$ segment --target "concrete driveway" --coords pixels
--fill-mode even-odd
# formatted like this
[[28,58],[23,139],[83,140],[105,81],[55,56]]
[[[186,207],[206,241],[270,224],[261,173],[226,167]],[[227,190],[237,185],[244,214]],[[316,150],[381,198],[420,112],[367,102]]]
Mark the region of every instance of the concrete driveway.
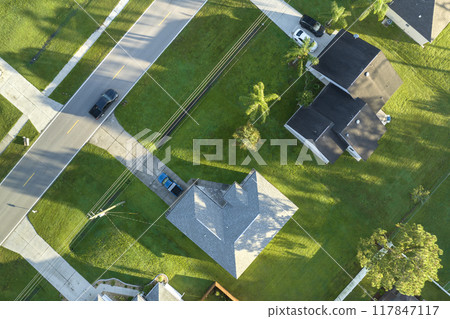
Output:
[[[1,245],[18,224],[46,191],[113,110],[120,101],[125,96],[144,73],[157,59],[201,8],[207,0],[155,0],[152,4],[89,77],[46,129],[39,138],[0,185],[0,243]],[[87,113],[103,92],[110,88],[117,90],[120,95],[119,100],[111,106],[103,120],[97,121]]]
[[[292,39],[293,32],[297,29],[300,28],[299,21],[302,16],[302,14],[296,10],[284,1],[280,0],[250,0],[256,6],[269,18],[283,31]],[[317,57],[333,38],[335,35],[329,35],[326,33],[320,38],[313,36],[310,31],[304,30],[317,42],[318,46],[315,52],[310,54]]]

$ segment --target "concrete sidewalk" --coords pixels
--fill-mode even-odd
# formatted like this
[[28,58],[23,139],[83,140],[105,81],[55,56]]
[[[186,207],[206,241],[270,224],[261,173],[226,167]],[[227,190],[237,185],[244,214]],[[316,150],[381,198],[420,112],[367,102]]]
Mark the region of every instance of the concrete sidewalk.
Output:
[[[286,2],[282,0],[250,0],[256,6],[282,30],[288,37],[292,38],[293,34],[296,29],[300,28],[299,21],[302,16],[302,14],[296,10]],[[315,52],[310,54],[317,57],[328,44],[334,37],[334,35],[329,35],[326,33],[321,37],[314,37],[309,31],[305,31],[311,35],[318,45],[318,47]]]
[[[185,190],[189,185],[185,182],[166,166],[163,162],[153,155],[122,127],[118,122],[113,113],[103,124],[89,141],[90,143],[106,150],[127,168],[166,203],[170,206],[177,198],[158,182],[157,178],[161,172],[164,172]],[[141,137],[143,138],[147,135],[151,135],[150,130]]]
[[[4,247],[13,251],[19,254],[25,259],[54,287],[68,300],[82,300],[87,301],[96,299],[98,291],[71,266],[51,247],[37,234],[34,228],[27,218],[24,218],[14,231],[3,244]],[[79,297],[86,289],[86,291],[79,299]]]
[[119,2],[102,24],[86,41],[73,56],[48,86],[44,90],[42,93],[46,96],[49,96],[65,78],[72,70],[90,48],[98,39],[102,35],[105,30],[111,23],[114,19],[122,10],[127,4],[130,0],[120,0]]
[[63,105],[52,100],[45,96],[13,68],[5,61],[0,58],[0,69],[1,73],[0,80],[0,93],[26,116],[30,119],[32,123],[39,132],[42,132],[49,123],[63,107]]

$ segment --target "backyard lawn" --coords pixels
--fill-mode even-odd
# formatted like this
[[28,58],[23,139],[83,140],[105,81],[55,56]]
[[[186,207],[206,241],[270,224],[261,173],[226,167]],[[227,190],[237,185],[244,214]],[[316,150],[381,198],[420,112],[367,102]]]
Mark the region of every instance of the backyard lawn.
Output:
[[[199,178],[225,183],[241,182],[253,166],[300,208],[293,218],[309,233],[302,230],[294,221],[290,220],[237,281],[231,277],[163,217],[102,277],[115,277],[136,284],[145,284],[160,272],[168,274],[171,284],[189,300],[199,299],[213,281],[218,281],[239,300],[333,300],[351,280],[320,248],[316,241],[353,276],[361,270],[355,258],[359,238],[368,236],[378,227],[391,230],[412,207],[409,194],[418,184],[430,188],[449,171],[448,115],[449,95],[449,61],[443,59],[450,44],[450,28],[446,29],[436,41],[424,49],[414,43],[395,26],[384,28],[372,16],[350,29],[365,40],[381,48],[405,82],[383,109],[393,118],[377,150],[367,162],[358,162],[346,153],[333,165],[320,166],[313,162],[295,165],[301,146],[289,148],[288,165],[280,165],[279,148],[265,143],[260,152],[268,165],[258,165],[254,160],[248,165],[229,165],[226,160],[214,162],[203,160],[200,166],[192,166],[192,139],[207,138],[230,139],[236,128],[246,122],[245,109],[239,104],[239,96],[247,94],[253,85],[260,81],[264,82],[267,93],[281,93],[296,80],[296,72],[287,65],[284,56],[292,42],[274,24],[268,24],[238,56],[235,63],[200,102],[192,114],[199,124],[187,118],[168,143],[172,150],[172,161],[167,165],[184,179]],[[30,217],[40,235],[67,259],[89,282],[97,279],[144,230],[163,213],[167,206],[133,176],[130,186],[121,193],[116,201],[126,200],[125,207],[118,209],[122,214],[113,214],[96,222],[81,240],[68,249],[75,227],[86,223],[85,215],[124,168],[105,152],[88,144],[80,153],[37,205],[39,213]],[[260,13],[249,1],[218,1],[210,0],[149,71],[181,104]],[[133,135],[146,127],[156,132],[178,108],[156,85],[144,77],[126,98],[127,104],[118,108],[116,114],[122,125]],[[296,97],[305,84],[301,79],[272,108],[266,124],[256,123],[264,139],[294,138],[283,126],[296,109]],[[299,11],[314,14],[316,4],[306,0],[291,2]],[[427,287],[422,294],[425,299],[445,298]],[[440,273],[440,283],[444,286],[450,279],[445,271]],[[248,154],[238,149],[236,162],[241,163]],[[448,241],[440,238],[439,245],[445,251],[449,249]],[[351,299],[364,299],[368,296],[357,296],[361,289],[357,287]],[[448,268],[448,258],[444,254],[443,265]],[[364,287],[373,292],[367,283],[363,282]],[[354,8],[354,19],[360,8]],[[315,90],[321,86],[314,82]],[[322,23],[330,17],[323,16]]]
[[[41,91],[48,85],[77,50],[98,27],[96,23],[72,1],[48,0],[3,0],[0,9],[0,57],[4,59]],[[79,2],[93,18],[101,24],[118,2],[118,0],[80,0]]]
[[3,139],[19,118],[21,117],[22,113],[13,105],[6,99],[0,94],[0,141]]

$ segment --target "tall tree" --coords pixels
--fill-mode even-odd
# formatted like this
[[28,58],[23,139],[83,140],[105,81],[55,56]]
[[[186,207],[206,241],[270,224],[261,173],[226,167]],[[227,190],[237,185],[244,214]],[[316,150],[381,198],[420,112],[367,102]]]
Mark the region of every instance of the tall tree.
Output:
[[365,0],[366,3],[371,3],[370,7],[367,8],[360,17],[359,20],[361,21],[367,17],[371,12],[377,15],[379,21],[383,20],[389,7],[388,8],[388,3],[392,2],[392,0],[374,0],[376,1],[370,0]]
[[371,281],[372,286],[389,290],[395,287],[400,293],[411,296],[420,295],[421,291],[424,286],[426,281],[438,280],[437,272],[442,267],[439,256],[443,253],[436,243],[437,238],[423,229],[422,225],[414,224],[398,224],[399,231],[391,244],[387,236],[387,230],[377,229],[369,238],[361,240],[358,252],[357,257],[362,267],[366,267],[369,270],[366,277]]
[[350,16],[351,16],[351,12],[347,11],[345,7],[340,7],[337,3],[336,1],[333,1],[331,5],[331,12],[332,16],[331,21],[331,25],[338,29],[345,29],[348,25],[346,18]]
[[261,114],[262,123],[264,123],[269,113],[270,109],[268,103],[275,100],[280,99],[279,95],[275,94],[271,94],[265,95],[264,91],[265,87],[263,83],[259,81],[259,83],[253,86],[253,91],[247,96],[242,96],[238,99],[247,107],[246,113],[249,117],[251,121],[255,121],[258,117],[258,114]]
[[257,143],[259,142],[260,138],[260,134],[258,130],[249,122],[246,125],[239,127],[233,135],[233,136],[237,141],[241,149],[256,150]]
[[285,56],[288,62],[293,64],[297,63],[299,74],[300,77],[304,72],[304,68],[305,64],[309,61],[312,65],[316,65],[320,62],[318,58],[310,55],[310,51],[313,45],[313,42],[309,40],[306,40],[303,46],[299,46],[295,44],[290,48]]

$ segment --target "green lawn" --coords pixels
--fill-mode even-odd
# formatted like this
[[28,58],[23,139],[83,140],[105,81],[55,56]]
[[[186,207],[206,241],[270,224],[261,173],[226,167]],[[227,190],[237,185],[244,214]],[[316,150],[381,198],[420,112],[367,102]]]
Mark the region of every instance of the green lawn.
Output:
[[2,140],[20,117],[21,117],[22,113],[13,105],[6,99],[0,94],[0,141]]
[[53,99],[61,103],[65,104],[98,65],[106,56],[114,46],[116,43],[109,37],[111,36],[114,40],[119,41],[125,33],[151,4],[154,0],[131,0],[122,11],[114,20],[107,29],[108,34],[104,33],[83,57],[65,79],[50,96]]
[[[346,153],[333,165],[323,166],[307,163],[302,166],[293,165],[300,151],[300,146],[291,149],[288,166],[279,166],[279,149],[265,145],[260,152],[268,165],[259,167],[254,161],[248,166],[231,166],[223,162],[203,162],[201,166],[192,166],[192,138],[230,138],[237,126],[245,123],[244,111],[238,101],[239,96],[247,93],[255,82],[264,81],[267,92],[282,93],[292,82],[295,73],[288,68],[283,57],[291,42],[273,23],[255,38],[233,67],[202,100],[192,114],[201,126],[188,119],[176,132],[169,143],[172,149],[172,161],[168,165],[184,179],[200,178],[223,182],[240,181],[253,166],[301,208],[294,217],[348,272],[355,275],[360,269],[355,259],[357,241],[379,227],[392,230],[394,226],[411,207],[409,192],[420,183],[429,188],[448,168],[447,158],[449,154],[447,129],[448,125],[449,80],[447,71],[450,65],[442,59],[450,43],[448,27],[433,44],[421,49],[396,27],[385,28],[371,16],[351,30],[382,49],[404,81],[404,84],[385,106],[385,111],[394,117],[377,150],[368,162],[357,162]],[[226,288],[242,299],[334,299],[350,280],[327,255],[322,252],[295,223],[288,223],[272,242],[238,281],[232,281]],[[156,131],[177,108],[168,98],[164,98],[149,81],[143,80],[127,97],[129,103],[116,111],[117,117],[127,130],[134,134],[146,127]],[[188,83],[194,88],[199,81],[190,81],[198,74],[199,78],[207,74],[209,66],[203,64],[189,73],[182,73],[190,64],[189,56],[181,61],[177,60],[177,52],[191,52],[189,42],[196,39],[195,48],[208,48],[208,39],[201,40],[195,38],[193,23],[158,61],[158,66],[151,69],[164,87],[169,88],[177,100],[182,101],[190,92],[188,87],[182,94],[174,83]],[[293,138],[282,126],[296,109],[295,96],[302,86],[299,82],[273,108],[266,124],[258,125],[263,138]],[[322,10],[304,1],[295,1],[294,6],[305,12]],[[289,282],[292,287],[288,290],[284,285],[277,289],[279,280]],[[238,151],[238,162],[248,154]],[[267,280],[267,274],[277,277],[274,281]],[[356,14],[362,10],[354,7]],[[293,277],[292,269],[298,270]]]
[[[77,50],[98,27],[96,23],[72,1],[50,0],[3,0],[0,6],[0,56],[4,59],[41,91],[48,85]],[[78,1],[95,20],[101,24],[118,2],[118,0],[81,0]],[[36,61],[31,63],[33,59],[45,45],[45,49]]]
[[[238,102],[239,96],[247,93],[256,82],[264,81],[268,93],[284,91],[295,79],[295,71],[288,67],[283,57],[292,42],[273,23],[256,36],[239,56],[234,65],[200,102],[192,114],[201,126],[189,119],[177,130],[169,143],[172,149],[172,161],[167,165],[184,179],[197,178],[227,183],[240,182],[253,166],[300,208],[294,217],[350,274],[356,275],[360,268],[355,258],[358,241],[379,227],[391,230],[412,207],[409,197],[411,190],[420,184],[429,189],[448,169],[448,108],[449,96],[448,61],[441,60],[450,44],[448,27],[432,45],[422,50],[396,27],[384,28],[371,16],[351,30],[382,49],[405,82],[384,108],[393,118],[377,150],[367,162],[358,162],[346,153],[334,165],[320,166],[307,161],[304,165],[293,165],[302,147],[290,147],[287,165],[279,165],[279,148],[265,144],[260,153],[269,165],[258,165],[253,161],[247,166],[205,161],[199,166],[192,166],[192,138],[212,138],[229,139],[237,126],[245,123],[244,109]],[[186,295],[186,299],[199,299],[214,279],[240,300],[333,300],[351,280],[295,222],[289,221],[240,278],[235,280],[162,217],[141,240],[112,267],[104,277],[115,276],[131,283],[146,283],[161,271],[169,276],[171,285]],[[211,0],[149,71],[180,103],[184,100],[259,14],[258,10],[247,2]],[[122,170],[120,164],[104,152],[87,145],[38,204],[39,214],[32,216],[32,221],[40,234],[56,249],[69,247],[64,240],[77,224],[86,222],[84,216]],[[126,206],[119,210],[127,214],[117,214],[97,222],[77,246],[63,253],[64,257],[89,280],[95,280],[147,226],[164,212],[165,205],[141,183],[132,178],[133,182],[116,200],[126,200]],[[178,108],[156,85],[144,77],[126,98],[129,103],[116,111],[119,120],[132,135],[147,127],[157,131]],[[257,124],[263,138],[293,138],[282,126],[296,110],[295,96],[303,89],[303,81],[298,81],[273,108],[265,125]],[[316,4],[305,0],[291,3],[303,12],[314,12]],[[238,150],[238,164],[248,155]],[[203,30],[204,36],[197,36]]]
[[28,148],[23,145],[23,136],[29,137],[30,141],[30,145],[36,140],[39,134],[29,120],[21,130],[18,135],[11,143],[7,148],[0,156],[0,181],[2,181],[9,172],[26,152]]
[[[439,270],[438,275],[439,279],[438,283],[449,291],[450,289],[450,244],[448,234],[448,226],[450,222],[450,200],[448,195],[450,192],[450,180],[447,178],[440,186],[423,207],[420,208],[408,222],[413,223],[421,224],[424,226],[425,230],[437,236],[439,246],[444,252],[443,256],[441,256],[443,268]],[[422,294],[426,300],[450,300],[450,298],[441,290],[432,283],[427,283]]]
[[[57,290],[52,287],[45,279],[38,283],[35,279],[36,271],[30,264],[19,255],[7,249],[0,247],[0,276],[2,279],[0,282],[0,300],[5,301],[10,301],[14,300],[19,296],[25,295],[28,297],[20,300],[47,301],[53,301],[61,300],[60,296]],[[34,283],[37,283],[35,286],[28,285],[32,279]]]

